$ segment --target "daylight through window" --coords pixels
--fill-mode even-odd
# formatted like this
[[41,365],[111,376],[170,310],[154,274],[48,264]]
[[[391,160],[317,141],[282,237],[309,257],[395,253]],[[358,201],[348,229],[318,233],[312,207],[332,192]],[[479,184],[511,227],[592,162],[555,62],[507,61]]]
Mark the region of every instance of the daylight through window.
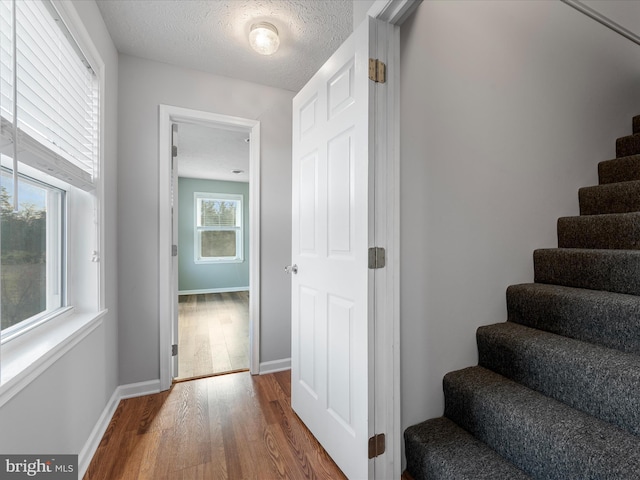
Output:
[[19,197],[21,201],[18,211],[13,208],[13,186],[11,171],[2,170],[0,174],[0,279],[1,301],[1,324],[2,330],[10,333],[20,323],[29,319],[38,319],[62,306],[63,290],[63,253],[62,216],[64,201],[64,192],[58,189],[22,176],[18,178]]
[[206,193],[195,192],[195,259],[195,263],[216,262],[243,262],[242,195]]

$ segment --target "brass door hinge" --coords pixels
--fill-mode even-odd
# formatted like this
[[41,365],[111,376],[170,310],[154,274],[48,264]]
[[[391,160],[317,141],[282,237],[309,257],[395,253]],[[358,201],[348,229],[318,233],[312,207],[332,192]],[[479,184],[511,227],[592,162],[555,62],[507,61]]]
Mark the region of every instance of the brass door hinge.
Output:
[[378,59],[369,59],[369,79],[377,83],[386,83],[386,65]]
[[377,434],[369,439],[369,460],[385,453],[385,434]]

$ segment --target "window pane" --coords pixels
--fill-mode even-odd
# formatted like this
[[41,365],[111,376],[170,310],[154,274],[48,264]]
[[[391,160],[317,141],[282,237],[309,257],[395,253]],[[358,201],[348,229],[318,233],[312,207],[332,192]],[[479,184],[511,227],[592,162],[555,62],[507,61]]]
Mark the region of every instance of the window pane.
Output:
[[205,199],[201,199],[199,226],[211,227],[218,226],[237,226],[237,208],[238,202],[231,200]]
[[214,257],[236,257],[236,231],[201,231],[201,258]]
[[53,310],[61,306],[61,242],[60,231],[61,199],[62,195],[60,191],[23,178],[19,178],[18,195],[20,205],[18,211],[13,210],[13,187],[10,174],[3,171],[0,180],[0,253],[1,329],[4,330],[23,321],[48,310]]

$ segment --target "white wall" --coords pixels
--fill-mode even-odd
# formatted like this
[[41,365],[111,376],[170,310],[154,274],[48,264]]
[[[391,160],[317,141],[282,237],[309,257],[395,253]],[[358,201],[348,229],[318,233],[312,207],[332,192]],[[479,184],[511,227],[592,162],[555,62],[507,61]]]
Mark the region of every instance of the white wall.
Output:
[[105,180],[105,203],[104,207],[106,244],[102,253],[102,260],[106,273],[106,304],[109,312],[99,327],[0,409],[0,453],[30,453],[37,454],[66,453],[77,454],[82,449],[104,408],[118,384],[117,307],[116,217],[117,97],[118,60],[117,54],[94,1],[74,1],[74,5],[100,53],[106,67],[106,92],[105,157],[103,161],[103,172]]
[[295,93],[120,54],[119,75],[119,175],[118,180],[119,212],[119,250],[120,383],[125,384],[159,379],[158,302],[158,104],[165,104],[261,121],[261,362],[290,358],[290,281],[282,269],[291,262],[291,102]]
[[631,117],[640,113],[640,47],[560,2],[521,1],[517,2],[491,1],[423,2],[402,27],[401,62],[401,278],[402,428],[443,413],[442,378],[446,372],[477,364],[475,333],[477,326],[506,321],[505,290],[508,285],[533,280],[532,253],[536,248],[557,246],[556,217],[578,214],[577,188],[597,183],[596,162],[614,157],[615,137],[631,134]]
[[360,24],[366,19],[368,11],[375,2],[375,0],[353,0],[353,30],[355,31]]

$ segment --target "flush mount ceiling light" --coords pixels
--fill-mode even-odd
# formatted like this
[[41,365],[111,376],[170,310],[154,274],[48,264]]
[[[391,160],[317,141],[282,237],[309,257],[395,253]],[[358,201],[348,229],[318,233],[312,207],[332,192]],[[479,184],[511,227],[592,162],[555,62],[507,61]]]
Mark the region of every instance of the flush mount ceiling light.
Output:
[[249,37],[250,44],[253,49],[260,54],[265,55],[270,55],[276,52],[280,43],[276,27],[270,23],[264,22],[260,22],[251,26]]

